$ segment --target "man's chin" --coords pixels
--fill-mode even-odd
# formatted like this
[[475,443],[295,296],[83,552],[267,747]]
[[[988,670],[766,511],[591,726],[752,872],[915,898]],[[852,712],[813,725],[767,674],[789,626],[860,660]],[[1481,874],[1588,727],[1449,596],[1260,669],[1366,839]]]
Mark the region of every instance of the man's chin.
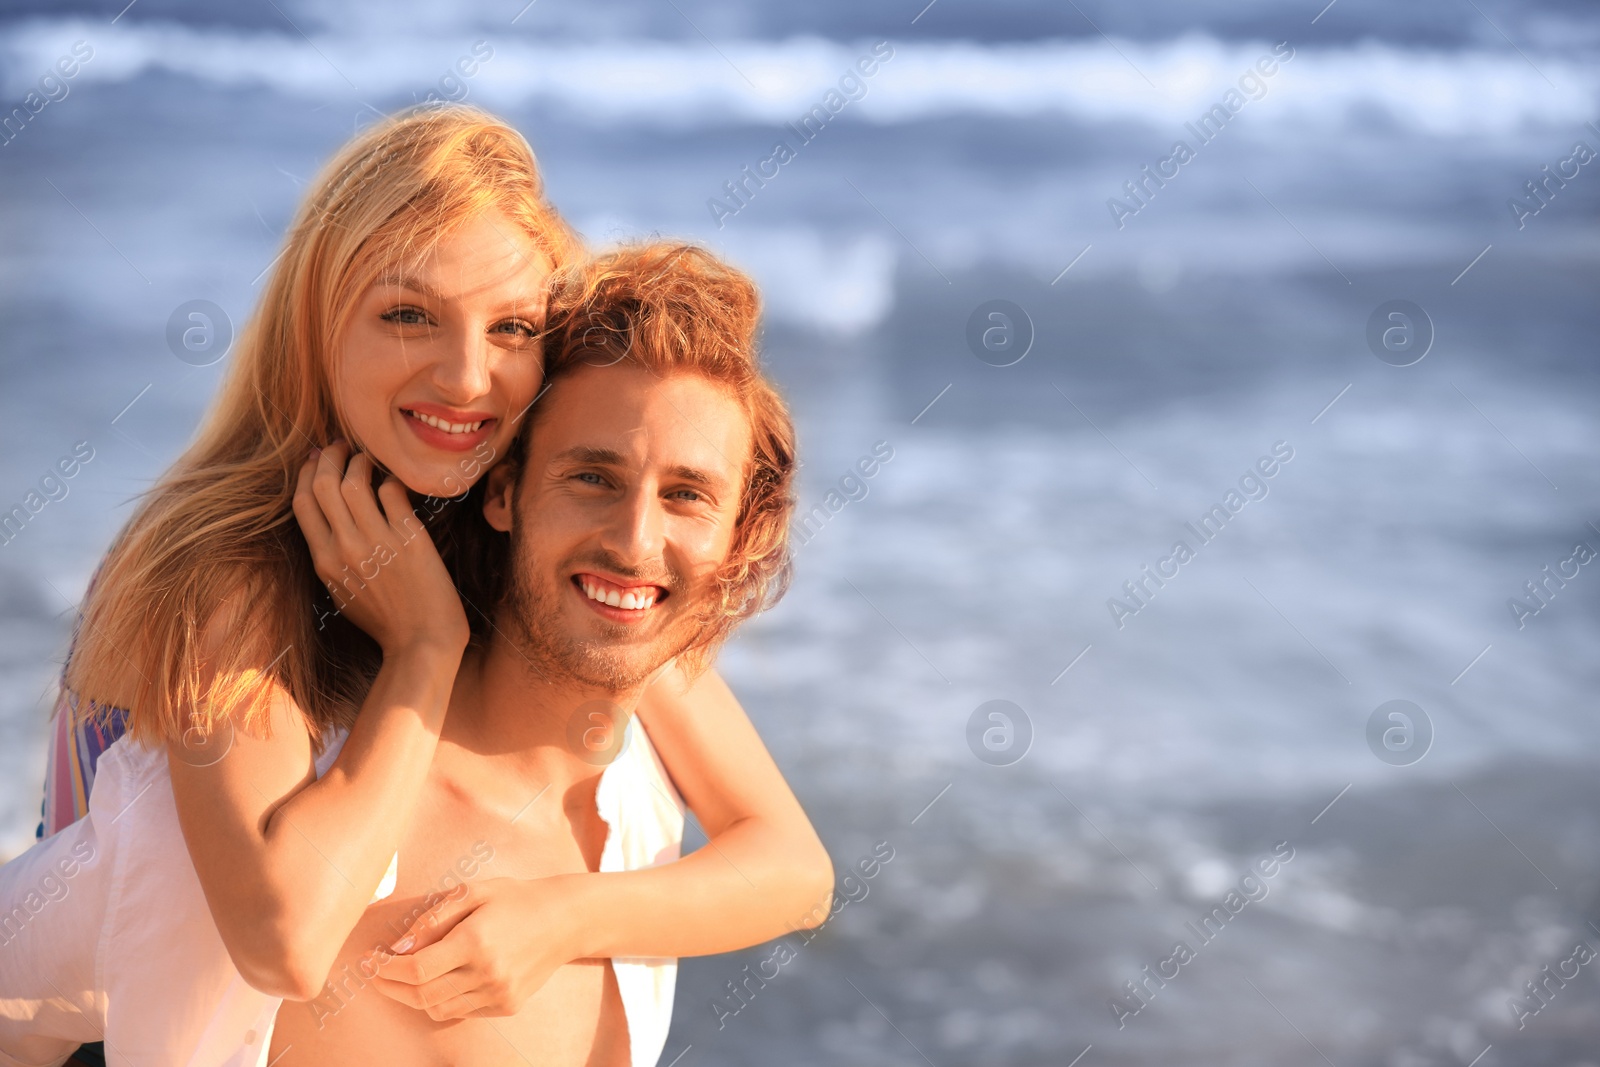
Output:
[[[644,686],[659,669],[682,651],[688,640],[659,635],[644,639],[632,632],[612,636],[575,638],[570,633],[565,641],[552,641],[539,651],[556,671],[585,686],[613,693],[636,690]],[[627,630],[625,626],[614,626],[620,630]]]
[[581,684],[615,694],[641,689],[664,663],[673,657],[620,656],[604,651],[574,650],[575,654],[564,658],[561,667],[564,673]]
[[560,596],[556,590],[530,590],[515,585],[505,604],[507,631],[517,635],[524,657],[544,671],[601,692],[617,694],[642,688],[660,668],[693,644],[700,622],[691,611],[686,614],[688,599],[678,611],[656,607],[661,616],[635,623],[614,621]]

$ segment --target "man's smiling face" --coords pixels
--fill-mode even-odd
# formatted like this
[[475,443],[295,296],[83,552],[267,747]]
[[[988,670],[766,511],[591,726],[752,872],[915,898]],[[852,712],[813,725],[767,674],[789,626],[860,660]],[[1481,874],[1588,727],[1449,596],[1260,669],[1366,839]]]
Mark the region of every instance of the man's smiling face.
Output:
[[694,373],[676,373],[663,378],[627,362],[615,365],[583,367],[559,378],[539,401],[519,475],[497,469],[484,513],[493,527],[511,533],[511,564],[500,624],[534,664],[614,693],[638,687],[659,667],[694,643],[717,596],[716,571],[728,558],[752,452],[752,431],[742,406],[726,388]]

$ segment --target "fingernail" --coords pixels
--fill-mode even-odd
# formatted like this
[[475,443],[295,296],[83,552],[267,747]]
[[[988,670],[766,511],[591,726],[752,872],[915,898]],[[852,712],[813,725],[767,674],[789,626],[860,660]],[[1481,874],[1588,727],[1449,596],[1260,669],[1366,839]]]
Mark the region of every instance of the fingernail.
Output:
[[403,954],[410,951],[415,946],[415,938],[407,936],[392,946],[392,951],[398,954]]

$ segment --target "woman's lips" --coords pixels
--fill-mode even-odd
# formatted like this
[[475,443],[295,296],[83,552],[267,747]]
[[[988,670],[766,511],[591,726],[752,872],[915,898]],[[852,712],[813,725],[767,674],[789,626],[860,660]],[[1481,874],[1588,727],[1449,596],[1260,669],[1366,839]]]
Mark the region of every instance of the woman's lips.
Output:
[[402,408],[401,413],[405,422],[422,441],[430,446],[449,451],[466,451],[474,448],[491,436],[499,420],[491,417],[456,422],[435,413],[411,408]]

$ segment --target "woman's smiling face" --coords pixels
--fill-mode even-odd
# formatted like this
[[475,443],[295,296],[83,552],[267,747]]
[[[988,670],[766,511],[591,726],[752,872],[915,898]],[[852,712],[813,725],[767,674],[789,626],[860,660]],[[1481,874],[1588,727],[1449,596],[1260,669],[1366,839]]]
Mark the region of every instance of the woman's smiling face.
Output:
[[489,464],[505,453],[521,415],[536,396],[542,380],[542,358],[538,332],[543,328],[551,261],[518,226],[500,211],[491,211],[461,226],[418,263],[384,273],[361,297],[337,347],[330,376],[336,402],[355,443],[414,491],[431,496],[456,496],[464,492]]

